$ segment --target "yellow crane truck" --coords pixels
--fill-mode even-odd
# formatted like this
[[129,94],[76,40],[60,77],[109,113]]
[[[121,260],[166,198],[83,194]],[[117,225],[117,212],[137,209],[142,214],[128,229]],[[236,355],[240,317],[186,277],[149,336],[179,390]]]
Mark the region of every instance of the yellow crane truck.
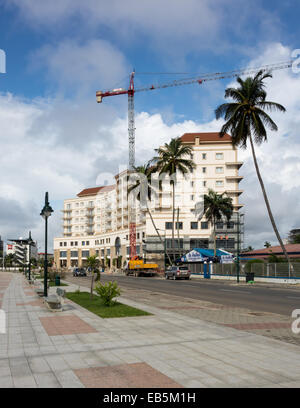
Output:
[[158,264],[154,263],[144,263],[144,261],[140,259],[133,259],[128,261],[127,267],[125,271],[126,276],[130,275],[139,276],[144,275],[153,276],[158,270]]

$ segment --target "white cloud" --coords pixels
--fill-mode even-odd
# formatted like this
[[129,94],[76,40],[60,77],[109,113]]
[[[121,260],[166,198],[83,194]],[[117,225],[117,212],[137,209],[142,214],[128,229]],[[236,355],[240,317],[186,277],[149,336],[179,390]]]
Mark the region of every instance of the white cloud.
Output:
[[[108,1],[90,0],[55,0],[48,2],[41,0],[6,0],[7,7],[16,8],[20,11],[20,19],[29,21],[34,29],[63,32],[69,26],[78,38],[83,33],[98,33],[100,27],[117,42],[127,49],[129,44],[145,47],[145,43],[156,53],[160,53],[161,62],[167,63],[172,59],[172,68],[184,66],[186,57],[192,52],[199,55],[204,50],[217,54],[224,54],[231,49],[237,49],[242,53],[248,53],[250,49],[244,49],[241,43],[249,41],[256,46],[258,39],[266,41],[277,37],[280,30],[280,22],[275,11],[264,8],[259,0],[254,0],[248,4],[239,0],[173,0],[112,0]],[[239,43],[232,41],[232,35],[239,39]],[[73,30],[76,23],[78,30]]]
[[96,90],[100,87],[108,87],[112,86],[118,81],[129,74],[130,69],[123,54],[113,46],[110,42],[98,39],[93,39],[84,43],[80,43],[73,40],[67,40],[60,42],[57,46],[49,45],[44,46],[37,51],[31,54],[30,61],[30,65],[31,69],[44,68],[50,80],[59,86],[59,90],[63,91],[67,90],[72,93],[86,93],[95,95]]

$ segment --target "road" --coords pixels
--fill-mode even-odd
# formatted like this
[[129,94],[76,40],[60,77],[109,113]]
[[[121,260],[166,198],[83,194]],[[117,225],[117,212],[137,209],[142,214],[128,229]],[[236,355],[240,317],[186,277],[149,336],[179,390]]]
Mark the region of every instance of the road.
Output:
[[[231,281],[223,282],[219,282],[215,280],[193,279],[189,281],[183,280],[171,280],[157,279],[149,277],[115,276],[102,274],[101,279],[102,283],[114,279],[122,287],[141,289],[189,298],[207,301],[233,307],[246,308],[255,311],[267,312],[290,316],[294,309],[300,309],[300,287],[294,288],[284,287],[280,285],[276,288],[263,286],[262,287],[254,286],[235,286]],[[68,275],[67,280],[83,285],[89,286],[90,277],[73,277]]]

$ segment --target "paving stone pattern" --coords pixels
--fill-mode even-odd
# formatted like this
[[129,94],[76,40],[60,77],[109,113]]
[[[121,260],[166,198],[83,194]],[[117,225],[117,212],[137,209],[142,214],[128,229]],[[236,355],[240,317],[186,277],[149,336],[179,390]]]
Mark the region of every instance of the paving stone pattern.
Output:
[[[300,387],[300,355],[298,346],[285,343],[245,331],[223,326],[169,310],[148,305],[123,297],[119,300],[126,304],[143,309],[153,314],[149,316],[103,319],[73,303],[66,304],[62,312],[50,312],[35,293],[30,297],[23,292],[28,288],[24,278],[20,273],[10,274],[1,272],[0,277],[1,288],[5,286],[2,307],[6,312],[8,329],[6,334],[0,334],[0,388],[9,387],[46,387],[55,388],[112,387],[112,384],[127,387],[205,387]],[[84,331],[65,334],[62,328],[62,318],[73,321],[72,326],[82,321],[94,330],[88,332]],[[78,285],[69,285],[65,290],[72,291],[77,290]],[[48,333],[49,327],[56,328],[59,333]],[[50,288],[50,292],[54,293],[56,288]],[[48,329],[43,325],[48,321]],[[147,385],[142,381],[147,378]],[[89,287],[80,289],[88,291]]]

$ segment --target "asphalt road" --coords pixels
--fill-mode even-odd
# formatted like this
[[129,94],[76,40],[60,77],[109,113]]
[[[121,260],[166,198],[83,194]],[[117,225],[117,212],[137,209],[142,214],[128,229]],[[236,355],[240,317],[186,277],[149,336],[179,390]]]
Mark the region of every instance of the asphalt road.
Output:
[[[102,282],[113,280],[117,281],[120,287],[135,288],[174,295],[194,299],[202,300],[234,307],[245,308],[257,311],[275,313],[290,316],[294,309],[300,309],[300,288],[298,287],[293,289],[281,286],[276,287],[240,286],[233,285],[232,281],[220,282],[215,280],[193,279],[189,281],[183,280],[171,280],[157,279],[149,277],[117,276],[106,275],[102,274],[101,277]],[[66,279],[82,285],[89,286],[90,277],[76,277],[68,276]]]

